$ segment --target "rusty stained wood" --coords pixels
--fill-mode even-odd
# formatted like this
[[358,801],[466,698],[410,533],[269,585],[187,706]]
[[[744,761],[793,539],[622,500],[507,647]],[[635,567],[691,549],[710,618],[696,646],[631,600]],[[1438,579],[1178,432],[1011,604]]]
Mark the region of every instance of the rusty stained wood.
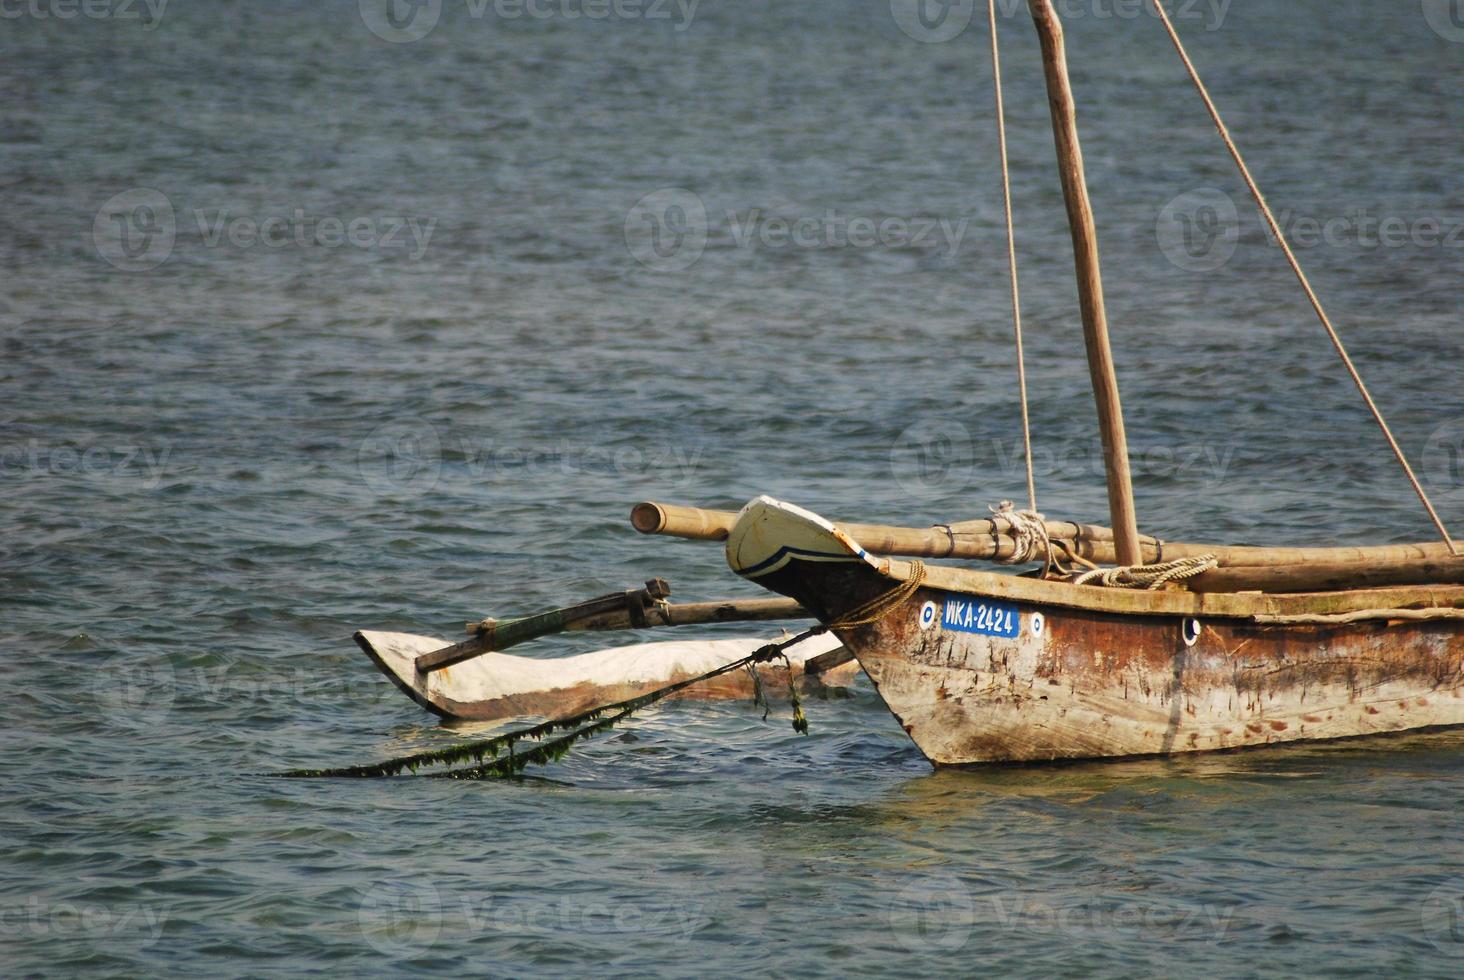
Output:
[[[1386,588],[1298,595],[1133,592],[873,558],[838,528],[807,511],[764,496],[749,504],[727,542],[727,558],[734,571],[776,592],[795,598],[831,628],[858,659],[889,708],[928,759],[940,765],[1155,755],[1464,725],[1464,592],[1464,586]],[[1259,617],[1346,616],[1387,614],[1387,618],[1335,623],[1258,623]],[[870,625],[844,629],[839,621],[881,599],[891,602]]]
[[[937,765],[1133,756],[1219,750],[1299,740],[1329,739],[1464,723],[1464,623],[1456,620],[1281,627],[1200,619],[1195,645],[1186,646],[1183,619],[1125,616],[1070,609],[1022,609],[1023,629],[1015,640],[920,627],[913,610],[944,595],[922,588],[906,607],[875,625],[839,635],[859,659],[887,705],[925,755]],[[1045,618],[1040,633],[1030,628],[1034,611]]]

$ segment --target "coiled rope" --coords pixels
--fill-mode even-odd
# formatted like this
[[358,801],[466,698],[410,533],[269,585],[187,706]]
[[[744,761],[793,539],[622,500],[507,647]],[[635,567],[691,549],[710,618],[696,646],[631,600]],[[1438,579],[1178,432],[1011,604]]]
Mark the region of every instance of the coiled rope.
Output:
[[1072,580],[1074,585],[1099,585],[1112,588],[1129,589],[1157,590],[1169,583],[1190,579],[1218,567],[1220,562],[1215,554],[1208,554],[1155,565],[1133,566],[1093,570],[1079,575]]
[[907,579],[888,591],[852,610],[828,625],[826,629],[839,630],[852,629],[872,624],[883,618],[911,598],[924,582],[926,577],[926,565],[917,559],[911,563],[911,574]]

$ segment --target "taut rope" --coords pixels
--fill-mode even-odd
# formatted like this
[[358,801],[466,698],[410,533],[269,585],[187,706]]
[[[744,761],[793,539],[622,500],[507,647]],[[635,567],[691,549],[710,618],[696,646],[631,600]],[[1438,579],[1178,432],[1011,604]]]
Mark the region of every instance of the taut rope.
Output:
[[1280,245],[1288,261],[1352,379],[1386,438],[1412,486],[1453,555],[1457,556],[1461,553],[1415,473],[1358,371],[1335,327],[1312,286],[1228,129],[1167,13],[1161,0],[1151,0],[1191,79],[1203,100],[1211,118],[1276,240]]
[[1013,213],[1012,195],[998,36],[996,0],[989,0],[990,38],[1004,199],[1011,298],[1014,323],[1025,463],[1029,510],[1036,513],[1037,508],[1024,351],[1023,333]]

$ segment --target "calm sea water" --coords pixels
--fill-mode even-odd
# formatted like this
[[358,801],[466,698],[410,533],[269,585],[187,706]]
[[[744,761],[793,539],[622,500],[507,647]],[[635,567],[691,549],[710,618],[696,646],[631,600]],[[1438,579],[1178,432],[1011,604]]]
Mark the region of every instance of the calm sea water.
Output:
[[[122,3],[4,5],[0,31],[0,635],[4,698],[0,969],[6,975],[750,973],[1103,975],[1460,974],[1464,960],[1464,736],[1447,734],[1199,759],[933,775],[866,685],[850,700],[811,703],[809,738],[743,703],[663,706],[523,782],[273,782],[259,771],[373,760],[458,739],[380,678],[348,639],[361,626],[450,635],[464,620],[561,604],[665,575],[682,599],[751,594],[710,546],[637,537],[625,517],[639,498],[731,506],[768,491],[838,517],[918,523],[969,517],[1023,494],[983,19],[897,1],[590,4]],[[1239,186],[1153,17],[1087,1],[1069,5],[1069,30],[1145,531],[1174,538],[1301,543],[1423,540],[1431,532]],[[1464,528],[1464,404],[1460,284],[1464,269],[1464,16],[1455,2],[1188,4],[1177,20],[1443,516]],[[1033,32],[1019,5],[1003,21],[1041,502],[1047,514],[1101,521],[1107,512]],[[535,645],[542,657],[589,649],[584,637]]]

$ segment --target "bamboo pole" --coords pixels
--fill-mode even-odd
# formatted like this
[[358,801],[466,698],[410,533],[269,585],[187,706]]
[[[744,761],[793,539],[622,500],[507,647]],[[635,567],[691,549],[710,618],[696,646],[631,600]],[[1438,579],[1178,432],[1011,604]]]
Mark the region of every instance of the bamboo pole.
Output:
[[[1160,541],[1150,537],[1139,538],[1145,562],[1153,563],[1212,554],[1220,560],[1223,569],[1235,567],[1254,568],[1324,564],[1355,567],[1393,564],[1412,565],[1449,557],[1448,547],[1440,542],[1362,547],[1318,548],[1268,548]],[[869,552],[886,556],[989,561],[1009,558],[1015,544],[992,520],[978,520],[926,528],[917,528],[841,523],[837,525]],[[643,533],[712,541],[725,540],[736,521],[736,512],[645,502],[635,506],[632,522]],[[1083,559],[1100,564],[1113,564],[1117,559],[1112,530],[1105,527],[1049,520],[1046,525],[1050,540]]]
[[1050,0],[1028,0],[1041,44],[1060,173],[1074,246],[1075,262],[1085,342],[1104,452],[1111,517],[1114,529],[1118,565],[1142,564],[1125,429],[1118,386],[1109,338],[1095,221],[1087,188],[1076,120],[1076,108],[1069,79],[1062,24]]

